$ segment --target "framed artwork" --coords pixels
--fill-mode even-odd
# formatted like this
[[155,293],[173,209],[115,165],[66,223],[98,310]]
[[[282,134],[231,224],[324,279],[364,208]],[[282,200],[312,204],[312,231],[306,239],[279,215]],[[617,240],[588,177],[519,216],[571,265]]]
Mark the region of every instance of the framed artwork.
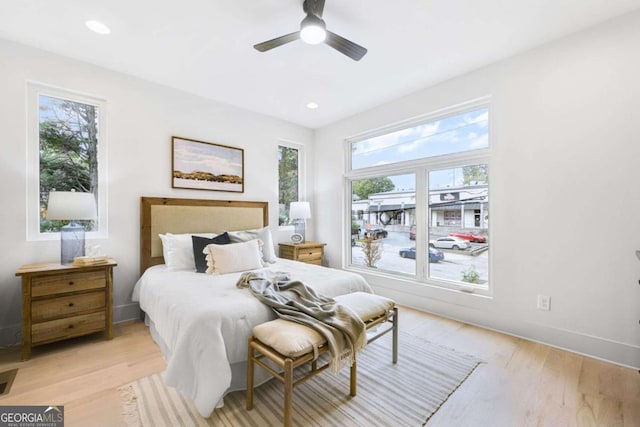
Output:
[[172,188],[177,188],[233,192],[244,192],[244,149],[173,136],[172,141]]

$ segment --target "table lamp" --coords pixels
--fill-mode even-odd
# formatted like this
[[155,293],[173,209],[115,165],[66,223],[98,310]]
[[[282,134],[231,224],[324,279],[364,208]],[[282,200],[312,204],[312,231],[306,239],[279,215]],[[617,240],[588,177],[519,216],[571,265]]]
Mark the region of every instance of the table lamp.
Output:
[[290,218],[295,220],[295,233],[291,237],[292,241],[296,243],[305,243],[305,219],[311,218],[310,207],[309,202],[290,202]]
[[95,197],[93,193],[76,192],[72,191],[65,192],[59,191],[49,192],[49,197],[46,215],[47,219],[52,220],[69,220],[69,224],[65,225],[60,229],[61,241],[61,264],[72,264],[75,257],[85,256],[85,231],[82,225],[79,224],[75,221],[82,220],[91,220],[97,217]]

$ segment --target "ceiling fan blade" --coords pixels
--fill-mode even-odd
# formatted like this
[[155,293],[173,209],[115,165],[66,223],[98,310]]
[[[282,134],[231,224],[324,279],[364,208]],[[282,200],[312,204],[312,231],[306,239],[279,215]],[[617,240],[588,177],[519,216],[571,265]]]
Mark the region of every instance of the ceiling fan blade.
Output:
[[336,50],[345,55],[356,61],[358,61],[367,53],[367,49],[330,31],[327,31],[327,37],[325,43]]
[[300,32],[298,31],[293,33],[292,33],[269,40],[255,45],[253,47],[260,52],[264,52],[283,45],[290,42],[300,39]]
[[323,11],[325,2],[325,0],[305,0],[303,4],[303,10],[306,14],[310,13],[320,18],[322,18]]

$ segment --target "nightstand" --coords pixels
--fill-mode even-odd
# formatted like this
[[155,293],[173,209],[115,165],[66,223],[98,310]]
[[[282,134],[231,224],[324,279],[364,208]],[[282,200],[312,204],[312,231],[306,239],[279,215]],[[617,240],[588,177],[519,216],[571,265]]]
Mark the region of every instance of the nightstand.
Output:
[[316,242],[295,243],[279,243],[279,258],[289,259],[316,265],[322,265],[324,246],[327,244]]
[[28,264],[21,266],[15,274],[22,277],[23,312],[22,333],[23,339],[22,360],[29,360],[32,347],[66,339],[103,331],[107,339],[112,339],[113,334],[112,323],[112,285],[113,269],[117,264],[115,260],[111,259],[104,263],[84,266],[63,265],[54,263]]

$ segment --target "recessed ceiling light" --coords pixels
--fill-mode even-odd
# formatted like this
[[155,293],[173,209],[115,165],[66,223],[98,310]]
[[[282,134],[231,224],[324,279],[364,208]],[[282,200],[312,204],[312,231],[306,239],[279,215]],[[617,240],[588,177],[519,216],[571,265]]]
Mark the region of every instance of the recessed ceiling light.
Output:
[[316,109],[320,106],[315,102],[310,102],[306,104],[306,107],[309,109]]
[[109,34],[110,34],[111,30],[103,23],[99,21],[93,20],[89,20],[85,22],[85,24],[88,28],[96,33],[104,35]]

